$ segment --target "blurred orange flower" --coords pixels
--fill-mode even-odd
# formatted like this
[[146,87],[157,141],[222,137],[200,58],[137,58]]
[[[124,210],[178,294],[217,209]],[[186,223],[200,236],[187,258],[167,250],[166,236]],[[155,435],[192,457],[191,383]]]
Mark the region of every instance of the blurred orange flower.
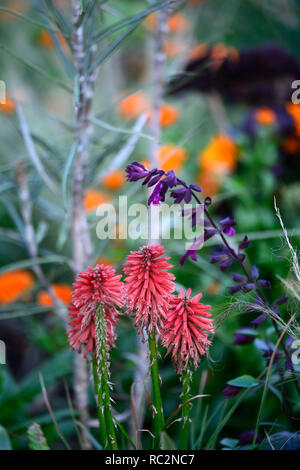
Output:
[[294,104],[290,102],[289,102],[287,103],[286,104],[286,109],[287,111],[293,119],[295,124],[296,135],[300,137],[300,105]]
[[120,170],[116,170],[107,175],[104,179],[102,183],[103,186],[108,189],[113,190],[117,190],[123,187],[126,181],[124,172]]
[[[39,34],[37,40],[39,45],[47,49],[53,49],[54,45],[53,39],[49,31],[45,30],[42,30]],[[58,33],[57,32],[56,37],[62,46],[66,46],[67,43],[65,38],[62,34]]]
[[137,92],[128,96],[121,101],[118,106],[118,110],[121,116],[126,119],[130,120],[135,119],[143,112],[147,109],[149,105],[147,97],[141,92]]
[[167,127],[173,124],[178,121],[179,115],[179,114],[178,110],[174,107],[170,105],[166,104],[165,104],[161,106],[160,111],[160,121],[162,128]]
[[173,145],[166,145],[161,147],[160,148],[158,154],[158,159],[160,166],[160,168],[167,172],[173,169],[176,172],[180,170],[183,164],[187,158],[187,153],[185,149],[181,147],[177,147]]
[[186,30],[187,29],[189,25],[189,21],[187,17],[181,13],[176,13],[171,16],[170,17],[168,21],[168,25],[170,32],[175,33],[181,32]]
[[237,49],[233,47],[229,47],[221,43],[219,43],[214,46],[213,47],[210,56],[212,60],[213,58],[213,65],[218,68],[218,67],[222,65],[223,61],[228,57],[229,57],[233,60],[239,61],[239,53]]
[[[188,18],[184,15],[180,13],[175,13],[168,19],[168,23],[167,24],[169,29],[171,33],[175,33],[182,32],[186,30],[189,24],[189,22]],[[156,12],[153,12],[146,17],[145,23],[146,27],[152,31],[156,30],[157,24],[157,20],[158,16]]]
[[25,293],[29,291],[33,286],[34,282],[34,278],[30,272],[26,270],[16,270],[1,274],[0,275],[0,304],[8,304],[15,301]]
[[[52,284],[52,288],[55,295],[60,301],[66,304],[70,303],[72,299],[72,288],[70,285],[66,284]],[[46,306],[51,306],[55,305],[51,297],[48,292],[43,290],[39,292],[37,298],[37,302],[39,305]]]
[[203,171],[201,172],[200,172],[197,178],[197,183],[202,189],[204,197],[205,196],[211,196],[209,197],[215,196],[218,192],[220,188],[222,182],[223,176],[216,174],[213,173],[209,171]]
[[190,50],[188,54],[188,59],[189,61],[198,60],[204,57],[208,51],[209,47],[207,43],[202,43],[197,45]]
[[15,110],[15,103],[13,99],[8,97],[6,97],[6,99],[5,103],[0,103],[0,110],[6,114],[8,115],[13,113]]
[[297,137],[292,136],[287,138],[286,138],[283,143],[283,150],[287,153],[292,155],[300,152],[300,139]]
[[231,172],[235,170],[237,161],[238,153],[238,148],[232,139],[228,136],[223,135],[219,134],[214,137],[210,142],[206,148],[199,154],[198,159],[200,166],[203,171],[207,171],[215,173],[226,173]]
[[102,192],[92,189],[87,191],[84,201],[85,209],[87,212],[91,212],[95,210],[100,205],[104,203],[109,201],[109,196],[101,193]]
[[220,291],[221,287],[221,283],[218,281],[213,281],[208,285],[206,289],[208,294],[209,294],[213,295],[218,293]]
[[255,121],[261,125],[272,125],[276,120],[276,116],[275,112],[271,109],[266,107],[263,107],[255,111],[254,116]]

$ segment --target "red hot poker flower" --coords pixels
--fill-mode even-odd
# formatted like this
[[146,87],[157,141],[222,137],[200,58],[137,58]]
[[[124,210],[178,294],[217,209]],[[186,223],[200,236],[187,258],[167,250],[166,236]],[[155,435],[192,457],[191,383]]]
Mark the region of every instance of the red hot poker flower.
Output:
[[112,267],[99,264],[93,268],[89,267],[86,272],[79,273],[77,278],[73,285],[72,301],[69,306],[69,315],[70,319],[69,324],[71,328],[68,331],[68,336],[71,348],[79,351],[84,350],[84,357],[89,353],[94,354],[96,350],[95,333],[95,314],[99,306],[103,307],[106,327],[106,340],[109,349],[115,345],[116,334],[115,329],[118,318],[118,312],[116,307],[120,308],[124,305],[123,296],[123,285],[120,280],[121,276],[115,274],[115,270]]
[[190,298],[192,290],[189,288],[186,294],[181,288],[178,297],[172,296],[166,321],[164,323],[164,328],[162,332],[162,343],[167,349],[167,354],[172,353],[172,360],[175,366],[177,373],[182,373],[182,371],[188,368],[192,361],[196,369],[200,360],[200,356],[205,354],[210,343],[207,337],[207,332],[213,332],[213,321],[211,315],[208,311],[210,307],[199,302],[202,296],[202,293]]
[[166,252],[161,245],[144,246],[137,252],[132,251],[128,257],[128,261],[124,266],[124,271],[127,276],[125,279],[125,295],[128,307],[128,312],[136,314],[135,325],[139,334],[142,333],[144,328],[150,333],[156,329],[161,329],[168,308],[168,304],[172,293],[175,287],[172,281],[176,278],[166,270],[174,267],[166,262],[171,258],[162,255]]

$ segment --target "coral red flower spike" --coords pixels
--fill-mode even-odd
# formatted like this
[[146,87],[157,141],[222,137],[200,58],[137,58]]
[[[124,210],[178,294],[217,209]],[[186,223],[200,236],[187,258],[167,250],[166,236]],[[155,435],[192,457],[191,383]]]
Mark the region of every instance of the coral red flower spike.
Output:
[[211,315],[208,311],[210,307],[199,302],[203,294],[199,294],[191,298],[191,288],[185,293],[181,288],[178,297],[172,296],[167,317],[164,323],[164,328],[162,332],[162,343],[167,349],[167,354],[172,353],[172,360],[175,366],[177,373],[181,373],[193,363],[194,367],[197,368],[201,355],[205,354],[210,343],[207,334],[214,331]]
[[115,274],[115,270],[112,267],[99,264],[93,268],[89,267],[86,272],[79,273],[77,278],[73,285],[72,301],[69,306],[70,328],[68,332],[69,341],[72,349],[79,351],[84,350],[84,357],[89,353],[95,354],[95,313],[100,304],[105,312],[106,332],[106,337],[108,348],[114,347],[116,336],[115,329],[119,313],[116,307],[123,308],[123,284],[120,280],[121,276]]
[[156,329],[160,330],[163,324],[171,295],[175,288],[173,281],[175,279],[173,275],[165,270],[174,267],[166,262],[171,258],[162,255],[165,253],[165,249],[160,245],[144,246],[137,252],[132,251],[128,257],[128,261],[124,266],[124,271],[127,276],[125,279],[125,295],[128,307],[128,312],[136,315],[135,325],[139,334],[143,334],[143,328],[149,333]]

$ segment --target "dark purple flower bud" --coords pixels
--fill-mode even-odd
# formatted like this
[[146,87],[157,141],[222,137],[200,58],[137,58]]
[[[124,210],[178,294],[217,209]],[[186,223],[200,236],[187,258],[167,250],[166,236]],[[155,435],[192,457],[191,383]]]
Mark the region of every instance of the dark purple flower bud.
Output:
[[239,387],[234,386],[230,385],[228,385],[223,389],[222,393],[225,398],[230,398],[235,396],[240,392],[241,388]]
[[193,191],[201,192],[202,190],[202,188],[196,185],[192,184],[190,184],[190,189],[195,190]]
[[[250,431],[245,431],[241,433],[239,437],[240,441],[240,445],[242,446],[250,444],[252,444],[254,438],[255,432],[254,430],[248,430]],[[256,442],[257,444],[262,442],[263,439],[261,434],[259,432],[257,433]]]
[[222,231],[228,236],[233,236],[236,232],[234,228],[232,227],[236,225],[236,222],[232,219],[230,217],[226,217],[226,218],[220,221],[220,226]]
[[243,285],[242,288],[243,292],[245,292],[246,293],[251,291],[255,289],[255,284],[253,283],[247,283]]
[[232,279],[236,282],[243,283],[245,283],[247,279],[246,278],[245,276],[238,273],[233,272],[231,275],[232,275]]
[[209,196],[205,198],[204,203],[205,206],[210,206],[212,204],[212,200]]
[[247,236],[245,236],[241,243],[239,245],[239,250],[242,250],[247,248],[250,244],[250,242]]
[[158,205],[164,199],[162,194],[161,193],[161,192],[163,185],[161,181],[155,186],[155,187],[151,195],[148,200],[148,206],[150,206],[152,202],[154,205]]
[[222,262],[226,260],[227,260],[228,256],[226,253],[220,252],[216,252],[212,254],[211,257],[210,263],[213,264]]
[[285,293],[283,296],[274,301],[273,306],[274,307],[276,308],[277,307],[287,302],[288,301],[288,297]]
[[179,188],[172,191],[170,195],[173,199],[174,197],[174,202],[175,204],[179,204],[183,200],[185,196],[186,188],[182,187],[184,188]]
[[235,294],[237,292],[241,290],[242,286],[243,285],[236,285],[234,286],[229,286],[229,290],[231,294]]
[[151,170],[150,170],[148,174],[144,180],[142,184],[142,185],[146,185],[151,186],[157,183],[161,178],[164,174],[164,172],[163,170],[153,169]]
[[212,227],[210,228],[205,228],[204,231],[204,241],[206,241],[212,237],[217,233],[218,233],[218,230]]
[[256,282],[258,283],[257,284],[261,287],[266,289],[270,289],[271,288],[271,284],[269,280],[260,280]]
[[256,330],[259,326],[260,326],[267,317],[267,314],[263,313],[264,314],[259,315],[256,319],[250,322]]
[[239,260],[242,262],[244,261],[246,256],[244,255],[246,254],[238,253],[238,255],[237,255]]
[[194,261],[197,261],[197,255],[196,257],[197,250],[195,250],[189,249],[189,251],[188,249],[182,258],[181,256],[180,263],[181,267],[185,262],[188,257],[192,257],[190,258]]
[[185,203],[189,203],[191,201],[192,197],[192,192],[189,187],[188,190],[187,188],[185,192],[184,199]]
[[172,188],[176,186],[177,184],[177,178],[175,172],[173,170],[169,170],[171,171],[168,171],[164,179],[163,178],[163,182],[167,184],[169,188]]
[[259,276],[259,272],[258,268],[254,265],[252,269],[252,277],[255,282],[257,280]]
[[149,170],[146,169],[143,165],[138,162],[134,162],[128,165],[127,164],[126,170],[125,170],[127,174],[127,181],[131,181],[130,182],[139,180],[140,179],[144,178],[149,174]]
[[224,271],[230,267],[233,263],[233,259],[229,257],[229,258],[221,263],[220,262],[219,268],[220,266],[221,271]]
[[235,339],[234,340],[233,345],[245,345],[253,343],[253,342],[255,338],[254,330],[253,330],[249,328],[241,328],[235,333],[234,334]]

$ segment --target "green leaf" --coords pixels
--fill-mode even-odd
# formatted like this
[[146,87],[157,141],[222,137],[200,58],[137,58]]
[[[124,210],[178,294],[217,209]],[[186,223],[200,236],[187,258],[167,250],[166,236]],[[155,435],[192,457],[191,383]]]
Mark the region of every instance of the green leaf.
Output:
[[259,383],[255,378],[249,375],[243,375],[241,376],[240,376],[227,382],[227,384],[233,386],[243,388],[248,388],[257,386]]
[[96,35],[93,39],[93,41],[99,41],[103,39],[109,35],[123,28],[124,27],[139,23],[142,20],[151,13],[158,10],[163,8],[168,2],[160,2],[155,4],[150,8],[131,17],[129,17],[117,23]]
[[68,197],[67,193],[68,183],[68,177],[70,173],[74,159],[76,155],[77,148],[77,144],[73,143],[68,154],[65,167],[63,172],[62,185],[62,196],[63,200],[64,208],[67,209],[68,203]]
[[10,439],[7,432],[4,427],[0,425],[0,450],[12,450]]
[[66,258],[62,256],[56,255],[49,256],[49,257],[30,259],[23,260],[13,263],[12,263],[1,268],[0,269],[0,273],[7,272],[17,269],[29,268],[35,265],[39,264],[58,263],[65,264],[69,264],[69,260]]
[[164,431],[160,434],[161,448],[163,450],[177,450],[177,448],[174,442],[168,434]]
[[39,424],[35,423],[34,423],[28,428],[27,432],[27,436],[29,441],[29,448],[32,450],[50,450],[47,441]]
[[104,62],[118,47],[122,44],[125,39],[131,35],[133,31],[137,28],[138,24],[133,24],[124,32],[118,36],[115,40],[110,43],[106,49],[102,52],[101,52],[92,65],[89,70],[88,73],[90,73],[96,68]]

